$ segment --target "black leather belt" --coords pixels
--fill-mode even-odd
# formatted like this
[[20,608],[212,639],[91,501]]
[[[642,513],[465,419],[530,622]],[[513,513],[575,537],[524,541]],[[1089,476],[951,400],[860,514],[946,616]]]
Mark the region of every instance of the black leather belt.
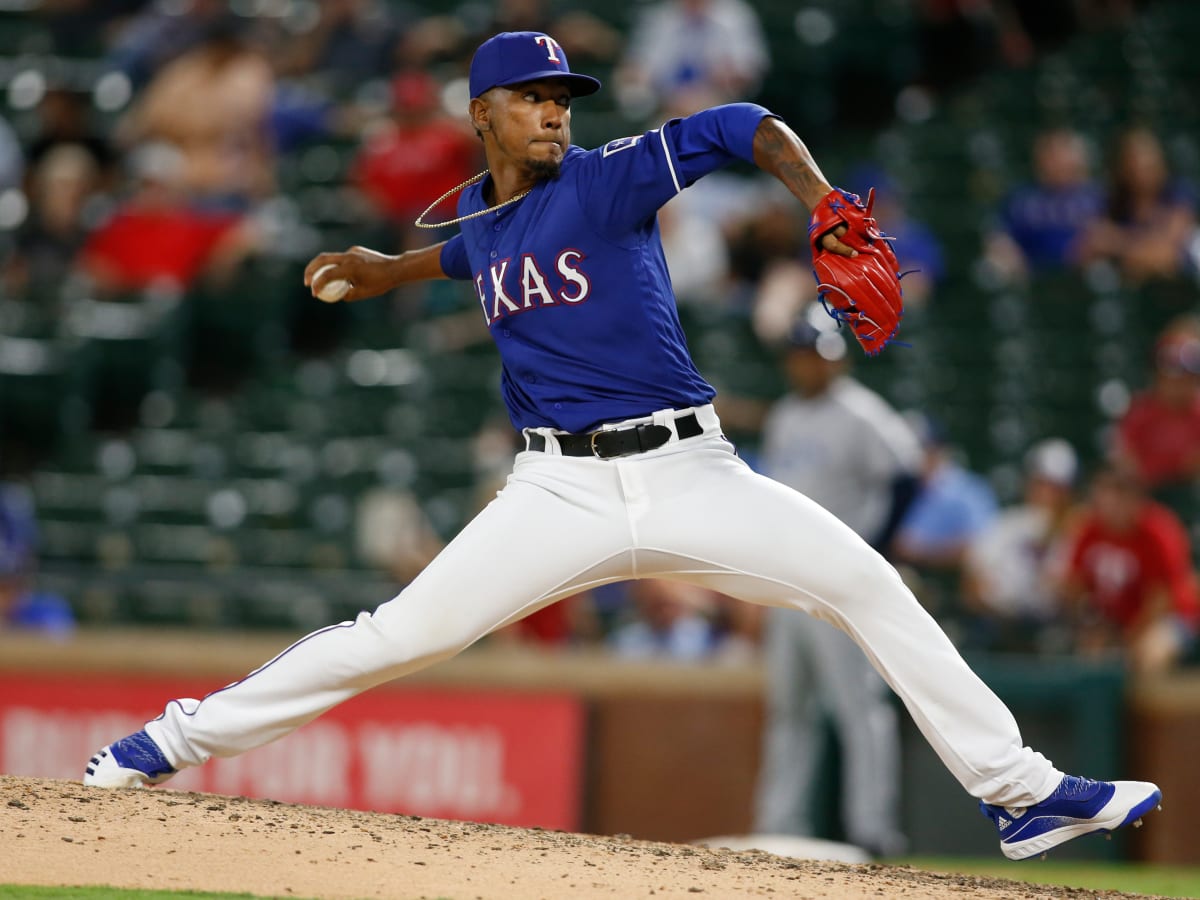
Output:
[[[654,424],[642,424],[637,426],[575,434],[561,434],[555,435],[562,455],[577,457],[594,456],[601,459],[610,459],[653,450],[666,444],[672,438],[672,430],[666,426]],[[695,413],[689,413],[674,420],[677,436],[681,439],[695,437],[704,433]],[[547,451],[547,440],[543,434],[531,433],[526,436],[529,451],[542,452]]]

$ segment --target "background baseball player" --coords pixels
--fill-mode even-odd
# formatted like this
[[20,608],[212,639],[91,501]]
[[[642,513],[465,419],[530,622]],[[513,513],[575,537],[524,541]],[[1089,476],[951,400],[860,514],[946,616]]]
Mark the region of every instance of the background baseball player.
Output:
[[[885,683],[844,633],[793,609],[771,608],[766,620],[767,716],[755,811],[756,832],[813,836],[813,797],[826,715],[832,720],[841,753],[841,817],[847,839],[877,855],[896,855],[906,846],[899,824],[900,761],[898,719]],[[817,501],[882,553],[917,488],[921,453],[917,439],[903,418],[884,399],[846,374],[847,344],[837,331],[822,332],[802,318],[792,330],[783,363],[791,391],[771,408],[763,429],[763,466],[765,473]]]
[[278,738],[364,690],[447,658],[492,631],[591,585],[637,577],[682,579],[757,603],[802,609],[848,632],[899,695],[942,760],[999,825],[1005,854],[1020,859],[1082,834],[1122,826],[1158,804],[1159,789],[1144,782],[1101,783],[1066,776],[1024,744],[1012,714],[969,668],[882,557],[816,502],[747,468],[721,433],[709,386],[692,363],[680,328],[656,225],[656,209],[694,180],[737,159],[756,164],[782,181],[813,214],[814,263],[833,308],[869,352],[878,352],[894,334],[901,310],[894,258],[870,216],[870,202],[831,188],[801,141],[780,119],[752,103],[716,107],[588,152],[570,145],[571,102],[600,88],[597,80],[571,72],[560,46],[545,33],[513,32],[495,35],[477,50],[470,67],[470,119],[483,138],[488,167],[459,197],[460,234],[444,243],[392,257],[361,248],[316,256],[304,277],[317,296],[344,280],[349,301],[374,296],[411,281],[447,277],[471,280],[503,363],[502,394],[526,445],[505,488],[400,595],[371,612],[309,634],[246,677],[201,699],[175,699],[145,729],[101,749],[86,768],[85,784],[118,787],[163,781],[180,768],[239,753]]

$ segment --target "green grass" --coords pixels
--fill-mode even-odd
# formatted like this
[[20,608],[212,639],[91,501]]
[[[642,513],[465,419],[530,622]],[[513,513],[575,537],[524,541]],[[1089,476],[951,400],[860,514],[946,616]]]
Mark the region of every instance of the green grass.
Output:
[[[1200,898],[1200,867],[1133,864],[1038,861],[1012,863],[964,858],[922,858],[897,859],[890,862],[936,872],[949,872],[1000,878],[1050,885],[1157,895],[1174,898]],[[41,887],[0,884],[0,900],[154,900],[263,900],[259,896],[247,894],[123,889],[107,887]]]
[[1200,898],[1200,867],[1135,864],[1038,861],[1007,862],[951,858],[914,858],[893,861],[922,869],[1003,878],[1051,885],[1158,895],[1175,898]]

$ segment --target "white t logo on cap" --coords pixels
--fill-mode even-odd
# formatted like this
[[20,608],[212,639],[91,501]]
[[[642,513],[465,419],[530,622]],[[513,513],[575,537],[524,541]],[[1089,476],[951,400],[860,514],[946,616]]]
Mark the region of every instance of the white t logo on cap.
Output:
[[535,38],[535,43],[544,46],[548,54],[549,60],[557,64],[563,61],[556,55],[555,51],[560,48],[556,41],[547,35],[541,35]]

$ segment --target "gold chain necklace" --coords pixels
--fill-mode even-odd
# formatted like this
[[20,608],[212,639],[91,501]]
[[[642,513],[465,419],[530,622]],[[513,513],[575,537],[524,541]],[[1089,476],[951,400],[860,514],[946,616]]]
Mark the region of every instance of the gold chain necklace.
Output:
[[436,229],[456,224],[485,215],[517,202],[529,194],[532,188],[496,205],[441,223],[429,223],[422,220],[434,209],[448,198],[479,181],[489,174],[489,170],[484,170],[461,184],[449,190],[431,204],[415,220],[414,225],[419,228],[430,229]]

